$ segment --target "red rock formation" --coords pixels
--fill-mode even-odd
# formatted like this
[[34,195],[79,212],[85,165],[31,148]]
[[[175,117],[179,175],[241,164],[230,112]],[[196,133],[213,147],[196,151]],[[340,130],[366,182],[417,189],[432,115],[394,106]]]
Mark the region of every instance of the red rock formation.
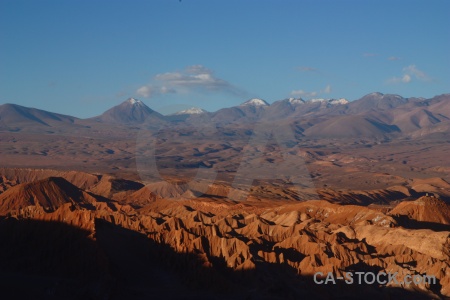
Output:
[[[426,274],[437,278],[439,286],[422,285],[405,289],[416,289],[434,297],[441,295],[450,297],[450,231],[435,232],[429,229],[400,228],[394,216],[403,214],[418,221],[446,223],[449,217],[448,208],[442,201],[426,198],[399,204],[389,215],[367,207],[333,204],[326,201],[287,202],[267,203],[249,201],[241,203],[207,201],[201,198],[194,200],[154,199],[148,201],[149,194],[140,192],[133,194],[135,203],[147,204],[143,208],[137,209],[82,191],[62,178],[49,178],[26,184],[19,184],[0,195],[0,213],[20,219],[58,221],[89,230],[94,238],[103,238],[104,245],[114,245],[114,232],[119,235],[126,234],[117,229],[99,230],[98,220],[139,234],[139,239],[147,237],[148,241],[164,248],[158,253],[167,264],[182,273],[191,267],[200,278],[195,280],[188,274],[190,284],[201,282],[212,273],[200,270],[208,268],[220,274],[220,281],[234,286],[228,278],[227,272],[242,272],[238,274],[251,274],[251,285],[268,293],[273,289],[266,283],[279,275],[281,288],[288,295],[304,296],[307,290],[311,289],[326,298],[326,291],[310,282],[301,288],[299,277],[306,281],[317,272],[331,272],[340,277],[346,272],[355,270],[397,272],[402,276],[409,274]],[[388,293],[395,290],[383,287],[368,286],[375,293]],[[343,295],[350,295],[355,287],[342,290]],[[120,253],[110,252],[111,258],[120,259]]]
[[407,218],[422,222],[430,222],[438,224],[443,224],[450,225],[450,205],[439,199],[433,196],[426,196],[422,197],[415,201],[411,201],[403,202],[397,205],[390,213],[390,215],[397,216],[406,216]]

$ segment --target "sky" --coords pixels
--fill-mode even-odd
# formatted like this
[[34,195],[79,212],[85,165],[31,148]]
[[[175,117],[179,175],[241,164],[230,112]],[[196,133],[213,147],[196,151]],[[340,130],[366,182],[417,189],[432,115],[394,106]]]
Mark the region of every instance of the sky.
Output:
[[316,98],[345,98],[351,101],[373,92],[398,94],[404,97],[429,97],[450,92],[450,1],[318,0],[303,1],[227,0],[173,0],[121,1],[113,0],[47,1],[0,0],[0,104],[13,103],[84,118],[93,117],[131,97],[139,99],[155,110],[167,114],[194,106],[211,111],[236,105],[255,97],[271,102],[291,97],[307,99]]

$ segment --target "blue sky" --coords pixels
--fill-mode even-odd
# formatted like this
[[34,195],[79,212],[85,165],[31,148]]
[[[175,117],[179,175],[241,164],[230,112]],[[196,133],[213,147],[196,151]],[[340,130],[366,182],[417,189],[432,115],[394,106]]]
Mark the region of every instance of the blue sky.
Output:
[[374,91],[399,94],[405,97],[418,96],[427,97],[450,92],[450,1],[302,1],[166,0],[129,1],[40,1],[0,0],[0,103],[13,103],[81,117],[93,117],[130,97],[139,98],[155,110],[165,113],[196,106],[212,111],[224,107],[236,105],[252,97],[258,97],[270,102],[293,96],[307,99],[344,97],[352,101]]

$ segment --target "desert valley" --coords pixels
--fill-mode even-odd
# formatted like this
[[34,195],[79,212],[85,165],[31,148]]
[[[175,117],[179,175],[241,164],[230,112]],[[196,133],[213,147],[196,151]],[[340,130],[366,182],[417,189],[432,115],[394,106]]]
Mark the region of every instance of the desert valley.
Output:
[[[251,99],[239,105],[210,112],[195,108],[168,115],[159,114],[139,100],[131,98],[96,117],[85,119],[13,104],[0,104],[0,287],[5,299],[368,299],[450,299],[450,109],[450,93],[430,98],[404,98],[399,95],[372,93],[356,100],[288,98],[269,104],[261,99]],[[333,284],[316,284],[314,275],[319,272],[339,277],[348,272],[398,273],[399,280],[407,275],[434,276],[435,283],[346,284],[342,279]]]

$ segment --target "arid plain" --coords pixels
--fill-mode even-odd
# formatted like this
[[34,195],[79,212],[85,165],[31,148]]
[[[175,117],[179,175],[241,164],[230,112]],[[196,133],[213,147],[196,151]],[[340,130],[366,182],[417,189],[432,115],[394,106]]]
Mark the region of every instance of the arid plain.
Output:
[[[450,297],[450,105],[450,93],[427,99],[373,93],[351,102],[341,99],[319,99],[307,101],[291,98],[268,104],[262,99],[252,99],[239,106],[208,112],[193,109],[165,117],[136,99],[128,99],[97,117],[84,119],[11,104],[0,105],[0,257],[1,290],[8,298],[65,299],[358,299],[442,299]],[[398,273],[400,279],[409,274],[435,276],[435,284],[347,284],[341,280],[334,284],[316,284],[313,279],[317,272],[342,276],[347,272]]]

